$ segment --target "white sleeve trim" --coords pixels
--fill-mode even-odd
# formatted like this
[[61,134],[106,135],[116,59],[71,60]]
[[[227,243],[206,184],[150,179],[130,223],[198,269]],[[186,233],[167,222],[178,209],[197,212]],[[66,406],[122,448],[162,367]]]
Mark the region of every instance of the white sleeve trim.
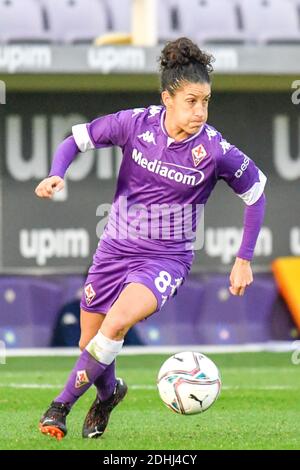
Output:
[[90,137],[87,129],[87,125],[85,124],[83,124],[73,125],[72,130],[73,136],[78,147],[81,152],[85,152],[88,150],[96,148]]
[[243,199],[244,202],[248,205],[252,205],[259,199],[263,192],[267,179],[267,178],[261,170],[259,170],[259,182],[257,182],[246,192],[242,194],[238,194],[239,197]]

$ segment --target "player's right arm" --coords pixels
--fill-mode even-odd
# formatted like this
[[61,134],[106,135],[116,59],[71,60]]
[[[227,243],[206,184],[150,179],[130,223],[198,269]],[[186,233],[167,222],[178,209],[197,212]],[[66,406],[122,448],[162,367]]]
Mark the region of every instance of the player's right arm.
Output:
[[104,116],[96,119],[89,123],[76,125],[72,127],[72,131],[73,135],[65,139],[58,147],[54,155],[50,172],[49,177],[45,179],[36,187],[35,192],[38,197],[45,198],[51,198],[55,191],[60,191],[64,186],[64,177],[68,168],[79,152],[86,152],[87,150],[112,146],[116,145],[123,147],[126,143],[129,137],[129,129],[133,114],[132,110],[126,110],[113,114]]

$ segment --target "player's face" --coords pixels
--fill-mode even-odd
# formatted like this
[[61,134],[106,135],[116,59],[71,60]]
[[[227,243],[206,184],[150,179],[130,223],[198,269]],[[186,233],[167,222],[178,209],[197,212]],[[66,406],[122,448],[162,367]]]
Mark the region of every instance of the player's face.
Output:
[[178,128],[188,134],[193,134],[197,133],[201,126],[207,121],[208,115],[208,105],[211,94],[211,86],[207,83],[197,83],[185,82],[182,87],[177,90],[173,97],[171,96],[168,91],[163,91],[163,100],[170,118],[172,119],[173,126]]

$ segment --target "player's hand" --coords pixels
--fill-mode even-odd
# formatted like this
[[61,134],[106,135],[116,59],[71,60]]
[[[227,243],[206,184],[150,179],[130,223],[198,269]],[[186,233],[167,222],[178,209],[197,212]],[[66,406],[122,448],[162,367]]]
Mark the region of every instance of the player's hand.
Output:
[[250,261],[245,260],[237,257],[231,272],[230,277],[230,285],[229,290],[231,294],[236,296],[240,296],[244,295],[246,287],[250,285],[253,281],[253,277],[252,270],[250,265]]
[[54,193],[59,191],[63,189],[64,187],[64,181],[61,177],[57,176],[51,176],[41,181],[35,190],[35,194],[39,197],[44,198],[52,198]]

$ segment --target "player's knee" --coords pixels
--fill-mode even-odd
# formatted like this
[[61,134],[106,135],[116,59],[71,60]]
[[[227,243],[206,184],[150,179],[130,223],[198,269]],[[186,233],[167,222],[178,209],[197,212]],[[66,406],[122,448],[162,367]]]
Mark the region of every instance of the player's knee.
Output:
[[108,326],[110,333],[110,335],[114,337],[119,339],[124,338],[124,337],[129,329],[132,325],[129,319],[124,315],[116,319],[116,318],[111,319],[106,322],[106,329]]
[[116,326],[116,328],[114,328],[113,334],[114,338],[119,340],[124,339],[125,336],[130,327],[128,326]]

